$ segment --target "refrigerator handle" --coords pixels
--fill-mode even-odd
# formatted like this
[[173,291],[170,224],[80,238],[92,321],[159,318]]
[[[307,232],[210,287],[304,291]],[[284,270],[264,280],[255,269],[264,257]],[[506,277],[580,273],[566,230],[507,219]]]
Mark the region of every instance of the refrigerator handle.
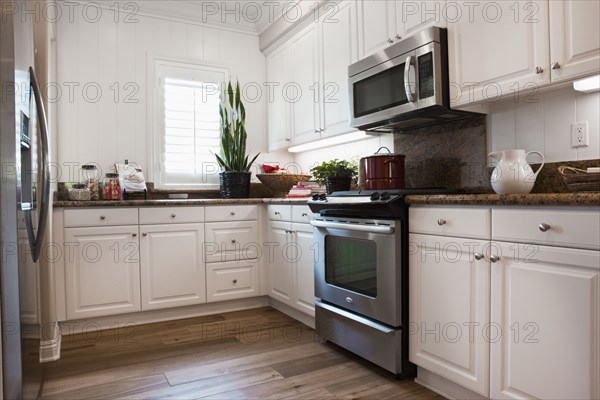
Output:
[[31,211],[25,211],[25,219],[29,240],[33,261],[37,262],[39,258],[47,222],[50,203],[50,189],[49,154],[49,141],[46,114],[39,87],[33,67],[29,66],[29,70],[31,85],[35,100],[39,126],[40,126],[41,162],[41,172],[42,180],[41,185],[39,217],[37,229],[37,234],[35,234],[31,218]]

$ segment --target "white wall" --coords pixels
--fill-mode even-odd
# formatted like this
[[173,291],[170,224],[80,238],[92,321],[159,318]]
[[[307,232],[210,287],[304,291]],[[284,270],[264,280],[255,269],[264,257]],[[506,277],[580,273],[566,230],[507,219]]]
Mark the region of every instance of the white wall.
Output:
[[[148,154],[153,127],[149,119],[152,108],[147,105],[153,99],[147,99],[147,55],[183,57],[229,66],[234,80],[237,76],[241,83],[255,82],[262,84],[265,79],[265,56],[259,51],[258,36],[182,22],[135,14],[136,22],[124,23],[125,12],[119,15],[119,22],[115,24],[115,12],[104,8],[99,22],[94,22],[93,10],[89,10],[86,18],[80,4],[75,6],[72,19],[66,11],[57,24],[57,81],[62,93],[58,106],[58,161],[62,168],[61,181],[78,180],[77,176],[67,173],[69,163],[82,164],[96,161],[104,168],[124,159],[137,162],[149,173]],[[252,154],[266,149],[266,102],[262,99],[255,103],[246,102],[247,109],[248,151]],[[96,100],[96,87],[101,87],[102,95]],[[132,103],[125,102],[127,95],[131,95]],[[69,97],[69,87],[74,87],[73,95]],[[153,177],[147,174],[146,179],[152,181]]]
[[[546,161],[553,162],[594,159],[600,158],[600,92],[589,94],[574,91],[571,86],[562,89],[536,94],[532,97],[533,102],[529,103],[521,102],[515,103],[513,99],[491,105],[488,117],[488,146],[490,151],[494,151],[518,148],[541,151],[545,156]],[[590,143],[589,147],[571,148],[571,123],[589,121],[589,135]]]

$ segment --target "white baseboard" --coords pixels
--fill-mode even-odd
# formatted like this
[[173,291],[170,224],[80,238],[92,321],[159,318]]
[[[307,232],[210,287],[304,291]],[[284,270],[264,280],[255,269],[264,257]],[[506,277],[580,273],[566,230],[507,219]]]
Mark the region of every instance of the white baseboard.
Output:
[[58,322],[54,322],[52,328],[48,329],[52,331],[52,338],[50,339],[40,341],[39,356],[40,363],[52,362],[60,359],[61,345],[62,341],[62,337],[60,328]]
[[473,399],[480,400],[488,398],[470,390],[421,367],[418,367],[417,372],[417,376],[414,381],[419,384],[449,399],[456,400],[462,400]]
[[314,316],[310,316],[272,298],[269,298],[269,304],[275,309],[293,318],[314,329],[315,327],[315,320]]

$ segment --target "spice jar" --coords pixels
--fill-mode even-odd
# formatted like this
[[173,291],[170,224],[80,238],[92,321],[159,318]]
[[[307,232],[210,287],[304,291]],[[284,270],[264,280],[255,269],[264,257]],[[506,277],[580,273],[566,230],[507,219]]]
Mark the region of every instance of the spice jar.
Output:
[[70,190],[69,188],[69,200],[74,201],[89,201],[90,199],[90,192],[88,188],[87,188],[85,184],[77,183],[79,184],[73,184],[71,188]]
[[122,190],[120,181],[118,173],[106,173],[103,183],[103,196],[104,200],[122,200]]
[[84,179],[82,183],[86,185],[90,192],[90,200],[100,200],[99,180],[99,176],[98,171],[95,165],[91,164],[86,164],[81,167],[82,169]]

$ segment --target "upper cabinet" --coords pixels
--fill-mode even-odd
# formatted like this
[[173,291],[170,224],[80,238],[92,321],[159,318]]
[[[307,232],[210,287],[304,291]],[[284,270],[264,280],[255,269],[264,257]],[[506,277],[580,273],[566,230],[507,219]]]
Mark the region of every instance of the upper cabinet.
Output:
[[592,72],[600,73],[600,27],[598,23],[598,18],[600,14],[600,2],[585,0],[551,0],[549,4],[550,32],[550,54],[551,80],[555,82],[564,81],[583,76]]
[[426,0],[422,1],[406,0],[363,0],[358,2],[359,8],[359,32],[360,56],[365,57],[400,40],[410,36],[424,28],[431,26],[446,27],[446,21],[444,16],[446,0]]
[[315,16],[310,23],[284,43],[267,55],[267,79],[274,88],[273,97],[269,98],[268,112],[269,151],[275,150],[320,139],[320,138],[349,132],[353,130],[349,125],[347,74],[347,66],[358,59],[356,3],[352,1],[326,3],[319,11],[318,20]]
[[535,94],[539,87],[588,75],[598,73],[600,56],[600,33],[597,20],[600,9],[598,1],[578,0],[523,0],[507,2],[486,1],[482,2],[456,2],[446,7],[449,33],[449,63],[451,83],[451,102],[454,106],[486,101],[493,101],[511,96],[518,100]]

